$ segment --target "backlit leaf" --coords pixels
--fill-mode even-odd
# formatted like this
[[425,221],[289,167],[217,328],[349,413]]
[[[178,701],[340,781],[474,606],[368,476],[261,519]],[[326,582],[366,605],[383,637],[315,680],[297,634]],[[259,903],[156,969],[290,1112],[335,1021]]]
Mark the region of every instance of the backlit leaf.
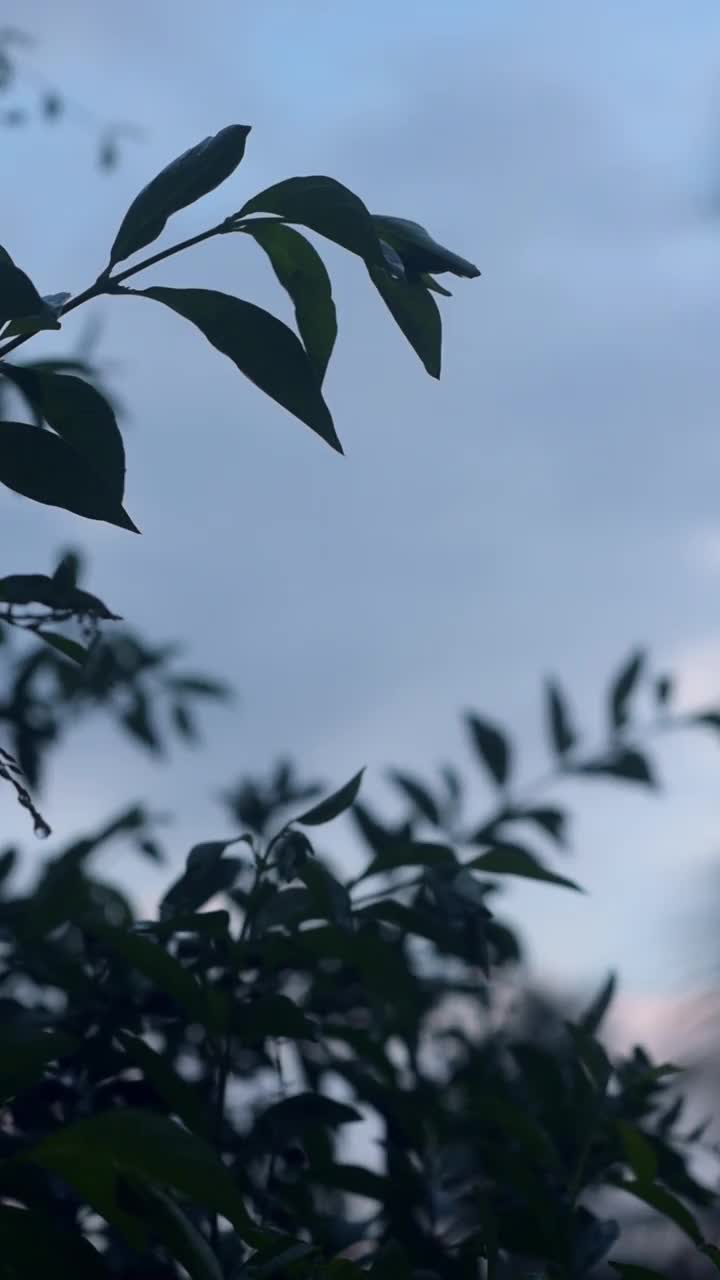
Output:
[[473,869],[489,875],[511,875],[550,883],[582,892],[581,887],[574,881],[558,875],[547,868],[530,852],[518,846],[506,844],[493,847],[486,853],[477,856],[467,865]]
[[497,727],[469,712],[465,717],[465,722],[468,729],[473,747],[496,783],[501,786],[508,782],[511,766],[511,751],[509,741]]
[[299,333],[318,378],[322,382],[335,341],[337,332],[336,311],[332,296],[330,279],[320,256],[311,244],[294,229],[279,222],[256,220],[243,227],[243,231],[251,235],[267,254],[277,278],[292,300]]
[[364,772],[364,767],[353,778],[337,791],[305,812],[294,820],[300,824],[314,826],[330,822],[351,807],[359,792]]
[[385,262],[372,218],[363,202],[347,188],[334,179],[320,175],[288,179],[266,189],[250,199],[239,212],[239,219],[255,213],[269,213],[277,215],[290,223],[304,225],[363,258],[367,264],[383,267]]
[[103,521],[134,532],[138,530],[112,491],[90,461],[59,436],[22,422],[0,422],[0,482],[20,495],[48,505],[59,507],[87,518]]
[[431,294],[423,284],[415,280],[395,279],[382,267],[371,267],[369,274],[375,286],[399,327],[431,376],[438,379],[441,372],[442,323],[438,308]]

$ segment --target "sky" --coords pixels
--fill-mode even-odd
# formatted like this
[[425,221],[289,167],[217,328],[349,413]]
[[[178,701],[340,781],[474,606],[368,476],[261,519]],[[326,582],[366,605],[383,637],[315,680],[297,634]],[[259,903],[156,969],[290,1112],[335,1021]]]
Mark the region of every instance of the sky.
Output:
[[[93,303],[118,391],[127,405],[128,505],[142,539],[0,494],[13,572],[45,570],[61,545],[81,545],[93,563],[88,586],[153,639],[182,638],[194,665],[223,675],[239,689],[238,707],[206,714],[206,746],[155,768],[96,724],[78,729],[56,763],[44,804],[58,832],[82,830],[128,800],[140,797],[177,813],[174,847],[178,864],[192,842],[228,831],[216,794],[245,771],[264,772],[281,751],[334,786],[367,764],[367,795],[391,815],[395,803],[382,774],[389,763],[429,776],[442,760],[456,760],[475,781],[478,817],[492,800],[464,740],[458,713],[469,706],[507,725],[518,745],[518,776],[532,778],[547,767],[541,720],[542,679],[560,675],[589,734],[598,729],[609,675],[636,644],[648,645],[658,666],[676,671],[682,706],[720,705],[720,451],[717,344],[720,292],[720,9],[708,1],[574,4],[560,0],[446,0],[446,4],[268,0],[263,4],[66,0],[6,0],[3,17],[34,35],[33,72],[103,119],[128,119],[146,130],[110,177],[94,169],[95,134],[78,109],[62,125],[4,132],[3,242],[44,293],[82,290],[99,272],[126,207],[143,184],[186,147],[231,122],[252,124],[245,161],[227,185],[175,218],[167,242],[197,233],[271,182],[301,173],[328,173],[349,185],[376,212],[413,218],[483,270],[479,281],[457,281],[444,301],[444,377],[430,381],[353,259],[326,244],[341,332],[325,386],[347,457],[341,458],[258,392],[178,318],[139,299]],[[576,811],[573,854],[560,868],[587,886],[587,897],[513,883],[505,910],[521,924],[535,967],[557,986],[591,985],[618,963],[629,1008],[657,1008],[697,981],[709,954],[686,946],[720,849],[720,740],[678,737],[660,755],[668,790],[658,797],[594,783],[568,794]],[[217,287],[289,316],[288,305],[249,243],[222,238],[152,270],[142,282]],[[36,353],[68,350],[84,328],[82,310],[57,334],[35,340]],[[112,865],[104,868],[150,896],[161,883],[138,865]],[[341,863],[354,855],[342,824],[326,845]]]

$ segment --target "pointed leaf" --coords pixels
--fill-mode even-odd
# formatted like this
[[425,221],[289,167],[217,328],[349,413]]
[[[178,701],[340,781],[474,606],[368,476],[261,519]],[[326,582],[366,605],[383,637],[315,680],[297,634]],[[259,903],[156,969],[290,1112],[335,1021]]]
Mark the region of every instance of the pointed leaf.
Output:
[[430,235],[424,227],[414,221],[382,215],[371,215],[377,231],[398,253],[408,274],[416,276],[423,273],[438,274],[448,272],[464,278],[474,278],[480,275],[479,269],[473,264],[440,245]]
[[440,820],[439,811],[434,799],[427,789],[415,779],[397,770],[389,770],[389,779],[405,796],[420,814],[431,824],[438,825]]
[[118,504],[122,503],[125,480],[125,454],[123,442],[113,410],[101,393],[89,383],[74,375],[26,368],[5,363],[0,367],[1,371],[23,394],[39,418],[43,420],[95,469],[106,491]]
[[645,662],[645,651],[637,650],[624,665],[611,685],[608,699],[610,727],[615,732],[621,729],[627,724],[629,717],[629,708],[628,703],[642,673]]
[[142,291],[134,291],[133,296],[143,296],[162,303],[198,327],[210,343],[233,362],[240,371],[261,390],[301,420],[338,452],[343,453],[329,411],[322,397],[319,381],[305,350],[295,334],[273,315],[254,305],[218,291],[202,289],[176,289],[155,287]]
[[311,900],[316,909],[319,909],[323,917],[342,926],[351,924],[352,905],[348,891],[331,873],[323,864],[314,859],[306,861],[298,871],[298,877],[306,886],[311,896]]
[[535,824],[561,847],[566,843],[565,833],[568,815],[566,811],[552,806],[539,806],[520,810],[513,810],[510,817]]
[[100,928],[96,921],[90,920],[85,925],[92,933],[96,933],[110,948],[173,1000],[193,1019],[205,1027],[216,1029],[223,1024],[222,1007],[209,997],[215,993],[204,990],[194,975],[164,947],[146,937],[118,929]]
[[309,1021],[298,1006],[286,996],[274,995],[234,1004],[232,1019],[232,1032],[242,1041],[249,1044],[271,1038],[284,1038],[296,1040],[311,1040],[316,1038],[316,1032],[313,1023]]
[[262,191],[248,201],[238,213],[239,219],[255,213],[272,213],[289,222],[303,225],[362,257],[370,265],[383,266],[385,261],[373,221],[364,203],[352,192],[334,179],[319,174],[288,179]]
[[457,862],[456,854],[450,846],[435,842],[413,841],[398,841],[387,846],[375,856],[362,873],[355,879],[357,883],[372,876],[407,867],[449,867]]
[[48,505],[59,507],[87,518],[103,521],[134,532],[138,530],[112,491],[107,488],[102,477],[87,459],[64,440],[48,431],[20,422],[0,422],[0,482],[20,495]]
[[140,1037],[121,1030],[116,1036],[133,1064],[141,1069],[146,1078],[154,1087],[167,1104],[169,1111],[178,1116],[191,1131],[209,1140],[213,1138],[213,1125],[200,1095],[194,1086],[177,1074],[170,1060],[152,1048]]
[[0,324],[15,319],[46,315],[49,319],[53,319],[52,313],[27,275],[17,266],[4,248],[0,245]]
[[337,791],[305,812],[294,820],[300,824],[313,826],[320,825],[332,821],[352,806],[359,792],[364,772],[364,767],[347,783]]
[[258,1130],[275,1141],[287,1141],[316,1126],[335,1128],[341,1125],[362,1121],[362,1115],[353,1107],[317,1093],[301,1092],[272,1105],[265,1109],[256,1122]]
[[617,1126],[628,1163],[637,1180],[642,1184],[653,1183],[657,1174],[658,1164],[656,1152],[650,1141],[638,1128],[623,1121],[618,1121]]
[[697,1222],[691,1212],[675,1195],[660,1185],[633,1180],[623,1181],[618,1184],[622,1189],[656,1210],[661,1215],[672,1222],[697,1245],[703,1244],[703,1237]]
[[57,1130],[23,1155],[25,1160],[50,1170],[72,1185],[80,1184],[85,1195],[90,1178],[111,1179],[113,1186],[119,1173],[127,1172],[148,1183],[169,1186],[189,1198],[193,1203],[216,1211],[231,1221],[241,1235],[251,1222],[233,1177],[206,1143],[164,1116],[128,1107],[99,1113]]
[[554,753],[561,758],[567,754],[577,742],[577,736],[571,722],[567,705],[564,695],[558,685],[552,681],[548,681],[546,685],[547,715],[550,741]]
[[490,773],[494,781],[500,786],[508,782],[511,766],[511,751],[509,742],[503,733],[493,725],[473,714],[466,714],[465,720],[475,751]]
[[220,185],[235,169],[243,158],[249,127],[242,125],[230,125],[189,149],[163,169],[137,196],[126,213],[116,237],[110,254],[110,267],[130,256],[156,239],[162,232],[170,216],[193,203]]
[[574,772],[587,776],[609,777],[654,786],[656,781],[647,757],[637,750],[629,748],[619,748],[602,758],[587,762],[575,768]]
[[86,662],[90,651],[79,643],[57,632],[42,629],[35,631],[35,634],[42,638],[46,644],[64,657],[81,666]]
[[442,324],[438,308],[427,288],[417,280],[393,279],[387,270],[379,267],[370,267],[369,274],[375,286],[399,327],[431,376],[438,379],[441,373]]
[[193,1280],[223,1280],[223,1272],[217,1259],[205,1238],[191,1220],[168,1194],[156,1187],[133,1178],[130,1183],[133,1192],[138,1198],[142,1218],[169,1253],[174,1262],[179,1263]]
[[22,335],[31,335],[38,332],[50,330],[61,330],[60,317],[66,302],[71,298],[71,294],[67,292],[61,292],[56,294],[42,296],[43,309],[42,313],[11,321],[3,333],[3,338]]
[[558,885],[582,892],[581,888],[576,882],[556,874],[544,866],[536,857],[526,850],[518,846],[506,844],[493,847],[486,853],[477,856],[465,865],[489,875],[512,875]]
[[612,1001],[616,990],[616,978],[614,974],[610,974],[608,978],[583,1014],[578,1019],[579,1024],[588,1034],[595,1035],[601,1026]]
[[298,331],[320,382],[324,377],[337,334],[336,311],[332,296],[330,279],[320,256],[311,244],[295,230],[279,222],[257,221],[243,227],[244,232],[251,235],[267,254],[279,283],[288,293],[293,303]]
[[194,847],[188,856],[184,873],[167,891],[160,903],[160,920],[169,920],[178,915],[195,911],[217,893],[230,888],[236,880],[242,865],[239,859],[222,857],[229,847],[244,840],[244,836],[232,840],[205,842]]

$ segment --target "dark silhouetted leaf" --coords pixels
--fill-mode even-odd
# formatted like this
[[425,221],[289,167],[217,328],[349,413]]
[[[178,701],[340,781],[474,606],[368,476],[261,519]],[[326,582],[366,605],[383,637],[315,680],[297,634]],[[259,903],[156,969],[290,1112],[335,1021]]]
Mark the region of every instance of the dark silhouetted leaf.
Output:
[[374,284],[399,327],[431,376],[437,379],[441,373],[442,324],[440,314],[430,292],[418,281],[413,281],[393,279],[386,269],[371,266],[369,274]]
[[243,231],[251,235],[267,254],[277,278],[292,300],[299,333],[320,382],[324,377],[337,334],[336,310],[332,297],[331,284],[326,268],[314,247],[298,232],[282,223],[258,220],[243,227]]
[[579,1027],[591,1035],[595,1035],[601,1027],[615,994],[616,988],[616,977],[611,973],[588,1007],[578,1020]]
[[566,828],[568,815],[566,811],[552,806],[538,806],[520,810],[513,810],[510,817],[535,824],[560,846],[566,844]]
[[653,1183],[657,1174],[658,1164],[656,1152],[648,1138],[636,1127],[619,1120],[617,1126],[628,1163],[637,1180],[642,1184]]
[[241,1233],[252,1224],[234,1179],[209,1145],[164,1116],[128,1107],[97,1114],[55,1131],[26,1153],[24,1159],[50,1170],[87,1195],[90,1203],[96,1203],[93,1188],[114,1187],[118,1173],[126,1172],[148,1183],[173,1188],[194,1202],[224,1215]]
[[40,629],[34,633],[39,636],[53,649],[64,657],[81,666],[86,662],[89,651],[81,644],[56,632]]
[[238,859],[222,857],[228,848],[246,839],[241,837],[226,841],[211,841],[198,844],[189,852],[184,873],[167,891],[160,903],[160,920],[168,920],[177,915],[195,911],[217,893],[230,888],[235,881],[242,865]]
[[2,1053],[0,1057],[0,1097],[7,1098],[20,1089],[26,1088],[43,1075],[46,1068],[53,1062],[75,1051],[78,1046],[76,1040],[61,1032],[44,1031],[22,1025],[11,1025],[2,1028]]
[[623,1190],[639,1199],[672,1222],[696,1244],[700,1245],[703,1241],[702,1233],[692,1213],[673,1193],[660,1185],[633,1180],[622,1182],[618,1184]]
[[243,158],[249,127],[242,125],[230,125],[191,148],[165,167],[137,196],[126,213],[116,237],[110,254],[110,267],[151,243],[161,234],[170,216],[193,203],[217,187],[232,173]]
[[223,1273],[216,1257],[201,1232],[168,1194],[156,1187],[137,1179],[131,1179],[132,1192],[138,1198],[142,1219],[168,1251],[175,1262],[180,1263],[192,1280],[223,1280]]
[[87,922],[91,932],[98,932],[103,941],[132,967],[142,974],[159,989],[169,996],[193,1019],[205,1027],[215,1029],[222,1024],[224,1011],[218,1003],[210,998],[214,993],[203,990],[196,977],[162,946],[146,937],[120,930],[100,929],[95,920]]
[[292,330],[271,314],[253,304],[214,290],[200,289],[174,289],[155,287],[136,293],[162,303],[198,327],[211,344],[230,359],[245,376],[270,397],[301,420],[338,452],[343,452],[330,415],[321,393],[320,384],[306,351]]
[[496,783],[501,786],[509,780],[511,765],[511,751],[509,742],[503,733],[495,726],[469,712],[465,717],[465,722],[469,732],[474,749]]
[[258,1130],[276,1141],[287,1141],[316,1126],[335,1128],[344,1124],[362,1121],[362,1116],[355,1108],[316,1093],[300,1092],[268,1107],[260,1116],[256,1122]]
[[0,366],[3,375],[16,385],[29,402],[37,415],[75,450],[97,473],[106,492],[118,505],[122,504],[125,480],[125,455],[123,442],[113,410],[104,397],[89,383],[74,375],[6,365]]
[[305,1016],[300,1008],[284,995],[274,995],[234,1005],[232,1016],[232,1032],[244,1043],[253,1043],[270,1038],[284,1038],[296,1040],[313,1040],[316,1035],[315,1027]]
[[468,261],[437,243],[423,226],[415,222],[400,218],[381,215],[372,215],[372,220],[378,233],[398,254],[408,275],[417,276],[423,273],[438,274],[448,272],[460,277],[475,278],[480,275],[479,269]]
[[352,806],[359,792],[364,772],[364,767],[347,783],[337,791],[295,819],[299,824],[314,826],[330,822]]
[[332,178],[318,175],[288,179],[266,189],[250,199],[239,212],[238,217],[243,218],[255,213],[275,214],[289,222],[303,225],[362,257],[368,265],[383,267],[385,262],[372,218],[363,202],[347,188]]
[[0,579],[0,600],[10,604],[26,605],[31,604],[42,604],[51,609],[65,611],[79,615],[86,615],[108,620],[118,620],[118,616],[110,612],[101,600],[89,593],[63,584],[53,577],[37,574],[10,575]]
[[512,875],[558,885],[582,892],[581,888],[576,882],[558,875],[547,868],[530,852],[516,845],[505,844],[493,847],[486,853],[479,855],[466,865],[487,875]]
[[647,757],[638,750],[630,748],[618,748],[606,756],[575,767],[574,772],[584,775],[620,779],[655,786],[656,782]]
[[106,487],[103,477],[89,460],[64,440],[48,431],[20,422],[0,422],[0,482],[21,495],[47,505],[57,506],[87,518],[103,521],[134,532],[138,530],[114,494]]
[[78,1230],[73,1230],[63,1222],[50,1214],[6,1204],[0,1204],[0,1237],[3,1249],[3,1268],[8,1267],[7,1274],[13,1280],[40,1280],[57,1272],[59,1258],[66,1273],[75,1280],[108,1280],[111,1274],[105,1266],[102,1256]]
[[423,817],[433,825],[438,825],[440,821],[439,811],[435,801],[427,789],[414,778],[397,770],[390,770],[388,776],[393,785],[399,789]]
[[645,655],[643,651],[635,651],[624,665],[612,683],[608,697],[610,725],[611,730],[615,732],[622,729],[627,723],[629,719],[629,701],[641,675],[645,664]]
[[121,1030],[117,1038],[134,1066],[138,1067],[168,1105],[169,1111],[177,1115],[191,1131],[211,1141],[213,1133],[213,1124],[197,1089],[176,1073],[170,1060],[152,1048],[141,1038]]
[[5,249],[0,245],[0,325],[10,320],[21,319],[33,316],[44,316],[53,321],[54,316],[27,275],[17,267]]
[[349,894],[346,888],[330,873],[328,869],[316,860],[307,860],[299,869],[297,874],[307,887],[313,903],[323,917],[342,925],[349,925],[351,921],[352,908]]
[[668,675],[662,675],[657,678],[654,686],[655,698],[659,707],[665,707],[671,702],[674,685],[672,677]]
[[564,695],[558,685],[551,681],[547,681],[546,688],[547,716],[550,741],[554,753],[562,758],[573,748],[577,741],[577,736],[571,722],[568,708]]
[[406,867],[450,867],[457,861],[455,851],[447,845],[431,842],[398,840],[387,845],[382,851],[376,855],[357,879],[356,883],[371,876]]

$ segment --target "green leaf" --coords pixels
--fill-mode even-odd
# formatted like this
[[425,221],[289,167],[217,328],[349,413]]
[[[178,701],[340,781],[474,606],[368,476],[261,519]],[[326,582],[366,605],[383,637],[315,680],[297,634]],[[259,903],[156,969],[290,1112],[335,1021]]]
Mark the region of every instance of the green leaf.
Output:
[[642,1184],[653,1183],[657,1175],[658,1164],[656,1152],[648,1139],[638,1128],[623,1121],[617,1121],[617,1127],[623,1146],[626,1158],[637,1180]]
[[177,1074],[168,1058],[150,1047],[142,1038],[125,1031],[118,1031],[117,1038],[131,1062],[138,1067],[168,1105],[170,1111],[179,1117],[191,1131],[209,1140],[213,1137],[213,1126],[202,1099],[195,1087]]
[[442,324],[440,314],[432,295],[424,285],[415,280],[393,279],[386,269],[379,267],[369,267],[369,273],[372,281],[399,327],[431,376],[439,380],[441,369]]
[[117,1175],[125,1173],[136,1176],[144,1182],[173,1188],[196,1204],[220,1213],[232,1223],[241,1235],[252,1224],[233,1177],[208,1144],[165,1117],[146,1110],[119,1108],[97,1114],[57,1130],[22,1155],[23,1159],[47,1169],[82,1191],[92,1205],[98,1202],[92,1190],[95,1184],[103,1191],[101,1214],[108,1206],[118,1208]]
[[608,699],[609,707],[609,716],[611,729],[615,732],[622,729],[627,724],[629,717],[629,701],[641,675],[645,664],[645,652],[638,649],[623,666],[611,685]]
[[0,1057],[0,1097],[6,1098],[30,1086],[43,1076],[46,1069],[50,1064],[78,1049],[78,1042],[64,1033],[45,1031],[12,1024],[3,1024],[2,1037],[2,1053]]
[[250,199],[239,212],[238,219],[256,213],[275,214],[289,222],[303,225],[362,257],[368,265],[383,267],[385,262],[374,223],[365,205],[354,193],[334,179],[320,175],[314,175],[288,179],[266,189]]
[[550,741],[554,753],[562,759],[575,745],[577,741],[577,735],[572,725],[566,700],[564,694],[556,683],[548,680],[546,687],[547,716]]
[[210,343],[233,362],[240,371],[261,390],[301,420],[340,454],[342,449],[329,411],[323,399],[318,378],[306,352],[296,335],[277,318],[253,304],[214,290],[200,289],[176,289],[156,287],[133,293],[162,303],[198,327]]
[[216,1257],[205,1238],[173,1199],[163,1191],[133,1177],[128,1184],[137,1200],[141,1216],[154,1235],[168,1251],[173,1261],[179,1263],[193,1280],[223,1280],[223,1273]]
[[475,278],[480,275],[479,269],[473,264],[436,242],[424,227],[414,221],[382,215],[371,215],[378,234],[399,254],[407,274],[416,276],[423,273],[438,274],[448,272],[461,277]]
[[139,532],[127,513],[91,462],[66,441],[48,431],[20,422],[0,422],[0,482],[20,495],[48,505],[59,507],[87,518],[103,521],[134,532]]
[[234,1005],[232,1015],[232,1033],[245,1043],[254,1043],[270,1038],[283,1038],[297,1040],[311,1040],[316,1038],[316,1031],[312,1022],[308,1020],[299,1007],[284,995],[272,995]]
[[125,454],[123,441],[113,410],[103,395],[89,383],[74,375],[26,368],[5,363],[0,370],[21,392],[29,402],[34,412],[92,466],[101,478],[105,491],[118,505],[122,504],[125,480]]
[[49,646],[66,658],[81,666],[86,662],[89,654],[88,649],[79,643],[56,632],[42,629],[35,631],[35,634],[42,638]]
[[105,1265],[102,1256],[78,1230],[73,1230],[50,1214],[7,1204],[0,1204],[0,1237],[3,1254],[3,1270],[10,1280],[37,1280],[57,1274],[60,1258],[64,1272],[74,1280],[109,1280],[110,1274]]
[[627,748],[618,748],[606,756],[575,767],[574,772],[587,776],[609,777],[654,786],[656,782],[649,762],[644,754],[635,749]]
[[244,226],[242,230],[253,237],[268,256],[278,281],[289,294],[294,306],[296,320],[300,336],[320,382],[324,377],[337,334],[336,311],[332,296],[330,279],[320,256],[311,244],[295,230],[281,223],[258,221]]
[[512,875],[550,883],[582,892],[581,888],[576,882],[556,874],[547,868],[532,854],[519,846],[508,844],[494,846],[487,852],[476,857],[466,865],[471,868],[489,875]]
[[158,238],[170,216],[193,203],[220,185],[235,169],[243,158],[249,127],[242,125],[230,125],[189,149],[163,169],[137,196],[126,213],[116,237],[110,255],[110,267],[128,257]]
[[364,767],[353,778],[337,791],[302,814],[294,820],[298,823],[312,826],[325,824],[335,819],[352,806],[359,792],[364,772]]
[[509,742],[503,733],[493,725],[473,714],[469,713],[465,717],[465,722],[470,734],[472,744],[477,754],[488,770],[496,784],[502,786],[508,782],[511,766],[511,752]]
[[45,315],[49,319],[53,318],[50,309],[39,294],[29,277],[17,266],[4,248],[0,245],[0,325],[12,320]]
[[224,1020],[222,1006],[209,998],[214,993],[203,990],[195,976],[161,945],[135,933],[99,926],[95,920],[86,922],[86,927],[101,938],[110,948],[173,1000],[193,1019],[205,1027],[215,1030],[222,1026]]
[[697,1245],[701,1245],[703,1241],[702,1233],[693,1215],[681,1201],[664,1187],[636,1180],[623,1181],[618,1184],[622,1189],[656,1210],[662,1216],[671,1221]]

